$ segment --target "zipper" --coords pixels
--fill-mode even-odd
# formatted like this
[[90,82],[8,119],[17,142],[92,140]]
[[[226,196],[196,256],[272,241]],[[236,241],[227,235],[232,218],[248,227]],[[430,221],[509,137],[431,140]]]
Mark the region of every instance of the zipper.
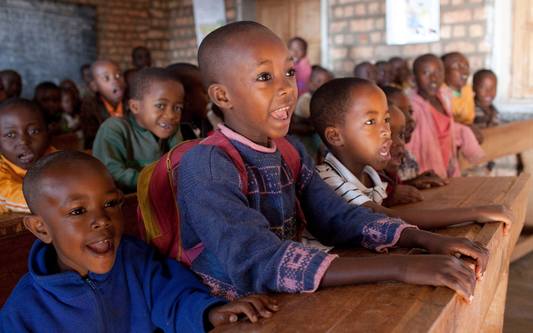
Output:
[[106,318],[103,312],[104,308],[102,300],[100,296],[100,294],[96,287],[96,284],[90,278],[86,278],[85,280],[90,287],[92,288],[96,295],[98,306],[99,317],[102,319],[99,321],[101,326],[102,326],[99,332],[108,332]]

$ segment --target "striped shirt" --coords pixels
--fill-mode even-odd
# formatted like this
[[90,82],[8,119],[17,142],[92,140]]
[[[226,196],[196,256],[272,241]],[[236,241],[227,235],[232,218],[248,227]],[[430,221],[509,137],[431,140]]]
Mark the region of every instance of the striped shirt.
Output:
[[323,164],[315,168],[322,179],[342,197],[346,199],[350,203],[361,205],[368,201],[372,201],[380,205],[387,196],[386,192],[387,182],[382,182],[376,171],[371,166],[365,166],[364,172],[369,175],[375,185],[369,189],[365,186],[338,160],[329,152]]

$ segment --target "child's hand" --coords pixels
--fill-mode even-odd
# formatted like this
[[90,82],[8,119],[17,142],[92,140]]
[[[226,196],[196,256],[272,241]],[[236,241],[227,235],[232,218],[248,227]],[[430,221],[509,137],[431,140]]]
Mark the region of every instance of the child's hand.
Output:
[[458,253],[472,258],[476,261],[475,270],[475,276],[479,281],[483,278],[490,255],[490,251],[482,244],[478,242],[474,242],[466,238],[458,238],[432,234],[425,247],[428,252],[432,254],[441,254],[454,256]]
[[429,170],[412,179],[403,183],[411,185],[419,189],[423,189],[440,186],[444,186],[449,184],[449,180],[442,178],[438,175],[432,170]]
[[473,297],[476,281],[474,270],[465,263],[453,256],[447,255],[414,255],[412,256],[405,256],[408,260],[405,266],[405,273],[403,281],[409,283],[414,284],[440,286],[446,286],[455,291],[464,298],[469,305],[473,301]]
[[424,200],[422,194],[419,190],[412,186],[408,185],[397,185],[390,194],[383,202],[384,206],[389,207],[400,204],[404,204],[411,203]]
[[486,205],[484,206],[473,207],[475,208],[477,217],[476,222],[480,223],[493,222],[502,222],[505,224],[503,230],[504,235],[507,236],[509,233],[515,221],[515,218],[512,212],[511,212],[505,207],[501,205]]
[[213,308],[209,313],[209,320],[214,327],[229,323],[236,322],[239,314],[245,314],[253,324],[258,321],[257,316],[260,316],[264,318],[269,318],[274,314],[271,312],[277,312],[279,309],[277,301],[265,295],[250,295],[235,300],[222,306]]

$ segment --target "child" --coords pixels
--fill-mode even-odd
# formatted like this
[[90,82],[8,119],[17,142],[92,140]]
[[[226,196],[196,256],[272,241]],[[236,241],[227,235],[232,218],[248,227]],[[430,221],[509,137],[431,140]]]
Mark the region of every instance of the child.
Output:
[[398,88],[404,90],[410,90],[409,80],[410,76],[410,71],[406,61],[404,59],[397,57],[392,57],[389,61],[392,67],[393,85]]
[[7,93],[5,89],[4,88],[2,81],[0,79],[0,104],[4,102],[4,101],[8,99]]
[[64,133],[61,124],[61,93],[58,86],[51,82],[41,82],[35,89],[34,101],[38,104],[45,113],[46,120],[49,132],[51,135],[55,135]]
[[22,182],[25,175],[30,166],[43,156],[56,150],[50,145],[47,127],[43,115],[37,104],[26,99],[18,98],[11,98],[0,105],[0,149],[2,153],[0,163],[0,213],[13,212],[30,212],[22,193]]
[[377,62],[376,62],[375,66],[377,70],[377,84],[380,86],[389,86],[392,84],[393,76],[392,70],[393,72],[392,66],[389,62],[383,61],[379,61]]
[[24,181],[23,192],[33,214],[24,216],[24,225],[38,238],[30,251],[29,267],[31,271],[20,280],[0,313],[0,332],[154,332],[158,327],[167,332],[203,332],[220,325],[236,321],[238,314],[245,313],[252,322],[256,322],[258,315],[268,318],[278,309],[274,300],[262,295],[249,296],[232,303],[225,304],[225,300],[211,297],[208,289],[188,270],[180,264],[157,253],[149,245],[134,237],[123,234],[123,223],[120,206],[120,195],[104,165],[89,155],[74,151],[64,151],[48,155],[31,167]]
[[[481,223],[500,221],[505,222],[504,235],[508,234],[515,217],[504,207],[500,205],[444,209],[414,209],[392,210],[382,207],[381,202],[386,197],[385,186],[375,171],[384,169],[391,158],[389,150],[392,143],[390,139],[390,114],[385,96],[381,89],[368,81],[355,78],[334,79],[323,86],[314,94],[311,104],[311,119],[323,141],[330,150],[323,165],[317,167],[318,173],[326,183],[348,202],[355,206],[359,205],[370,208],[374,212],[381,213],[391,217],[400,218],[421,228],[430,230],[468,221],[476,221]],[[395,118],[402,122],[401,113],[398,109]]]
[[71,89],[61,88],[61,107],[62,111],[61,118],[61,123],[62,129],[64,133],[76,133],[80,141],[83,142],[83,132],[81,128],[80,117],[79,115],[80,111],[81,102],[75,93]]
[[290,134],[292,135],[304,144],[309,155],[313,157],[315,161],[319,161],[319,151],[322,144],[319,136],[315,132],[310,120],[310,103],[312,95],[320,86],[333,78],[332,74],[321,66],[315,65],[312,71],[309,82],[307,86],[308,92],[301,95],[296,104],[294,112],[291,119]]
[[125,114],[123,101],[124,97],[125,82],[120,69],[117,64],[110,60],[105,59],[95,61],[91,66],[90,76],[91,74],[90,88],[95,94],[94,98],[89,98],[84,101],[80,114],[80,117],[84,134],[85,144],[85,149],[91,149],[98,129],[103,122],[110,117],[121,117]]
[[296,75],[295,74],[298,87],[298,97],[307,92],[308,92],[307,85],[309,81],[312,70],[312,68],[309,61],[306,57],[307,51],[307,42],[303,39],[299,37],[295,37],[289,41],[289,50],[292,58],[293,58]]
[[[180,235],[185,252],[203,242],[205,248],[192,262],[191,268],[209,285],[214,293],[231,299],[250,292],[312,292],[322,287],[388,280],[397,280],[421,284],[446,285],[458,291],[467,302],[471,302],[476,276],[481,279],[488,253],[484,247],[465,239],[451,238],[420,231],[398,219],[391,219],[379,214],[372,214],[368,209],[349,204],[335,194],[314,171],[314,163],[300,143],[286,135],[297,97],[297,89],[293,61],[287,48],[277,36],[265,27],[255,22],[239,21],[220,28],[206,36],[199,48],[198,62],[211,99],[224,112],[225,124],[220,129],[242,158],[247,176],[247,196],[243,194],[243,184],[235,165],[227,154],[218,146],[198,145],[184,154],[177,175],[178,201],[181,217]],[[363,246],[381,252],[394,245],[426,248],[429,252],[442,254],[469,253],[477,258],[476,272],[452,256],[384,256],[368,258],[340,258],[297,242],[305,226],[323,243],[329,245]],[[282,158],[275,142],[279,143],[290,156]],[[291,173],[296,160],[300,167],[299,175]],[[450,279],[460,280],[461,284],[452,283]],[[307,221],[302,220],[303,212]]]
[[443,178],[457,177],[461,175],[457,159],[457,147],[460,147],[464,155],[473,163],[483,158],[485,154],[479,145],[471,129],[463,124],[455,123],[451,111],[452,96],[449,90],[442,87],[444,76],[444,69],[442,61],[434,55],[427,54],[417,58],[414,63],[414,73],[417,84],[417,88],[412,91],[410,98],[414,110],[413,115],[417,125],[413,133],[411,142],[405,146],[414,154],[422,172],[433,169],[437,175]]
[[5,70],[0,72],[0,81],[2,81],[5,90],[6,90],[8,98],[20,97],[22,90],[22,83],[20,75],[16,71],[10,70]]
[[180,132],[179,125],[184,99],[184,88],[180,81],[167,70],[160,68],[147,68],[138,72],[132,82],[130,105],[133,116],[128,118],[113,117],[106,120],[99,129],[94,142],[93,155],[104,163],[115,180],[117,187],[127,193],[136,192],[138,179],[141,170],[146,166],[156,161],[171,148],[183,140]]
[[497,77],[491,70],[483,69],[475,73],[473,80],[473,89],[475,93],[475,116],[474,123],[480,128],[484,128],[496,126],[500,124],[498,117],[498,112],[492,103],[496,95],[497,85]]
[[82,83],[78,85],[78,89],[80,93],[80,98],[83,100],[93,97],[93,93],[90,88],[91,74],[91,65],[89,64],[84,64],[84,65],[80,67],[80,74],[82,78]]
[[453,52],[443,55],[441,58],[444,64],[445,72],[445,87],[447,87],[451,90],[452,96],[452,113],[455,122],[464,124],[470,126],[475,135],[477,140],[481,144],[483,140],[483,136],[478,127],[474,123],[475,114],[474,99],[472,87],[466,83],[470,74],[469,63],[465,56],[457,52]]
[[[424,173],[420,174],[418,164],[413,154],[408,150],[404,148],[404,155],[401,161],[401,165],[396,170],[399,179],[405,184],[411,185],[419,189],[423,189],[435,186],[443,186],[449,183],[449,181],[440,177],[432,170],[425,171]],[[416,126],[413,116],[413,109],[408,95],[401,89],[392,86],[382,87],[383,91],[387,97],[387,100],[391,102],[401,110],[404,116],[405,120],[404,142],[407,144],[411,141],[412,134]]]
[[132,52],[132,63],[137,70],[140,70],[144,68],[150,67],[152,64],[151,56],[150,52],[146,47],[140,46],[135,48],[134,48]]
[[201,138],[205,138],[214,129],[207,116],[210,99],[204,84],[202,80],[199,68],[194,65],[186,63],[177,63],[167,67],[167,69],[172,71],[179,79],[183,84],[185,91],[185,95],[184,104],[180,127],[184,140],[188,140]]
[[378,79],[378,72],[376,67],[370,63],[368,62],[364,62],[359,64],[354,68],[354,77],[366,79],[376,84]]

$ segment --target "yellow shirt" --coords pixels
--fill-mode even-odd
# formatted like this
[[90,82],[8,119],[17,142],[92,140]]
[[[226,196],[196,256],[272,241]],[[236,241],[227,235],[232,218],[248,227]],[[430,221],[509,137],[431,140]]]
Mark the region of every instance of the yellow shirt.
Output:
[[[17,212],[24,212],[28,213],[30,212],[22,192],[22,182],[27,170],[22,169],[6,159],[3,155],[1,155],[0,166],[0,213]],[[45,155],[52,153],[58,150],[51,146],[46,150]]]
[[461,88],[460,97],[456,97],[457,92],[452,91],[453,95],[452,106],[452,112],[455,122],[458,122],[467,125],[473,124],[475,117],[475,105],[472,86],[466,85]]
[[111,116],[119,117],[123,117],[123,103],[121,100],[120,102],[115,109],[111,104],[106,101],[106,99],[102,97],[103,98],[101,98],[107,110]]

